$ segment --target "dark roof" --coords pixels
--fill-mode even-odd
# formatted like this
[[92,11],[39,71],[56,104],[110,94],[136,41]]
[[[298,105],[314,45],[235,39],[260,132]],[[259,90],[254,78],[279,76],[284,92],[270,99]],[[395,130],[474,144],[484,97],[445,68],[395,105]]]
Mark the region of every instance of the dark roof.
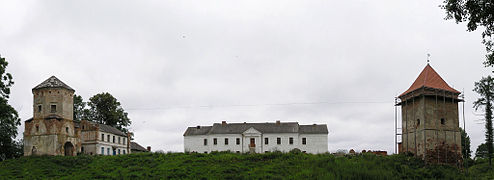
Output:
[[299,128],[299,133],[304,134],[319,134],[328,133],[327,125],[324,124],[320,125],[315,124],[313,125],[300,125]]
[[127,136],[126,134],[114,127],[108,125],[102,124],[96,124],[100,127],[99,128],[100,131],[114,134],[123,136]]
[[74,89],[73,89],[54,76],[51,76],[51,77],[44,81],[40,84],[33,88],[33,90],[37,89],[48,88],[63,88],[68,89],[74,91]]
[[288,122],[286,123],[232,123],[223,124],[219,123],[214,123],[213,126],[200,126],[200,128],[196,127],[188,127],[184,135],[185,136],[201,135],[214,134],[240,134],[244,132],[250,128],[254,128],[262,133],[294,133],[317,134],[328,134],[327,125],[300,125],[296,122]]
[[131,151],[140,151],[147,152],[147,149],[143,147],[142,146],[135,142],[131,142]]
[[189,135],[189,136],[192,135],[204,135],[206,134],[211,130],[212,126],[198,126],[196,127],[191,127],[187,128],[186,133],[185,131],[184,136]]
[[449,86],[433,68],[428,64],[427,65],[407,91],[403,92],[399,97],[400,97],[420,88],[425,87],[443,90],[459,94],[460,92],[456,90]]

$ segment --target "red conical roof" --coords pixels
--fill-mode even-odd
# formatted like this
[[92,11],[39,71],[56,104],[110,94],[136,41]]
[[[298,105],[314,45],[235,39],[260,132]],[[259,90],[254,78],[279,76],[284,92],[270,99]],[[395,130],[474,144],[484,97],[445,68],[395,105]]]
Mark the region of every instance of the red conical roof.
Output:
[[408,90],[403,93],[398,97],[400,97],[420,88],[425,87],[443,90],[455,93],[461,93],[448,85],[432,67],[428,64],[427,65],[423,70],[415,81]]

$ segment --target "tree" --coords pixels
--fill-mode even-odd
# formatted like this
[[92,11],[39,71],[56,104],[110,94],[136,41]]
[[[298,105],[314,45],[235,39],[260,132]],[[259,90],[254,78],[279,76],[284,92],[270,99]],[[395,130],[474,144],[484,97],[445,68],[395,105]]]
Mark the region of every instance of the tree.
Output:
[[464,160],[470,159],[471,157],[471,151],[472,153],[470,146],[470,138],[466,132],[461,128],[460,127],[461,135],[461,139],[462,155]]
[[476,157],[474,158],[488,158],[488,148],[486,144],[484,143],[483,143],[479,145],[476,151],[475,155]]
[[14,140],[17,135],[17,128],[20,124],[20,119],[17,112],[13,107],[8,104],[8,101],[10,93],[10,87],[14,84],[12,76],[10,73],[6,73],[6,69],[8,65],[8,63],[5,59],[0,56],[0,161],[5,159],[12,158],[18,156],[15,150],[16,144]]
[[84,117],[84,110],[86,107],[86,102],[83,102],[83,98],[79,95],[74,94],[73,101],[73,106],[74,110],[73,111],[73,120],[77,121],[81,121]]
[[463,22],[467,22],[467,31],[474,31],[480,26],[486,27],[482,33],[483,43],[486,47],[487,54],[485,64],[487,66],[494,66],[494,43],[492,39],[492,35],[494,34],[494,0],[481,0],[483,1],[475,0],[444,0],[444,5],[441,7],[446,10],[446,19],[454,19],[456,23]]
[[490,77],[492,76],[483,77],[480,81],[475,83],[475,86],[474,91],[478,93],[481,97],[476,101],[474,103],[474,107],[476,111],[479,107],[484,107],[485,113],[485,123],[486,133],[485,135],[486,139],[487,149],[489,161],[489,167],[492,167],[493,140],[492,115],[492,108],[493,108],[492,104],[494,99],[493,94],[494,96],[494,79]]
[[120,130],[124,132],[129,132],[126,128],[132,123],[128,117],[128,113],[124,111],[119,101],[109,93],[101,93],[95,95],[89,99],[88,105],[91,108],[84,113],[86,117],[90,120],[103,124],[109,125],[115,127]]

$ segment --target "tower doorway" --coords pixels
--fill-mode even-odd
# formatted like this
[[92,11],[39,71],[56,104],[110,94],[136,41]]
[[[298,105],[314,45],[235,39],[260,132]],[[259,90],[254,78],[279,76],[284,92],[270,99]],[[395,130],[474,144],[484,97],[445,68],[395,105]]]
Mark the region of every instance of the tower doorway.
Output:
[[73,147],[72,143],[68,142],[66,142],[64,146],[64,153],[65,151],[64,155],[67,156],[71,156],[75,155],[73,153],[74,145]]

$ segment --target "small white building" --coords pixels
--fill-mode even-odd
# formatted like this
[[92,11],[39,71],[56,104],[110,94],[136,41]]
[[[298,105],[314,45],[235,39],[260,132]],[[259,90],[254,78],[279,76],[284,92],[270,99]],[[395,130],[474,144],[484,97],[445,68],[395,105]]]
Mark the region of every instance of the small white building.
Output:
[[324,153],[328,152],[328,130],[326,124],[300,125],[296,122],[289,122],[283,123],[279,121],[275,123],[227,123],[224,121],[221,123],[214,123],[213,126],[204,126],[188,127],[184,134],[184,151],[188,152],[209,153],[213,151],[229,151],[238,153],[253,152],[258,153],[278,151],[284,152],[288,152],[294,149],[298,149],[303,152],[316,154],[317,153]]
[[129,135],[121,131],[114,127],[89,121],[84,120],[80,122],[79,126],[81,129],[81,153],[85,154],[94,155],[110,155],[131,154],[130,147]]

